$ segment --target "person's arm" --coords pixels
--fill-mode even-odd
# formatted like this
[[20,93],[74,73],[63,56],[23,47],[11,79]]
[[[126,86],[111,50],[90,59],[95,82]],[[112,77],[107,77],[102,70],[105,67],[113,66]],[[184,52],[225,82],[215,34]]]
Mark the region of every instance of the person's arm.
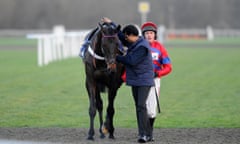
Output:
[[[119,39],[122,43],[124,46],[129,47],[130,45],[130,44],[127,40],[126,42],[125,35],[121,32],[123,31],[119,31],[118,34]],[[109,23],[114,26],[117,27],[117,24],[115,23],[110,19],[106,17],[104,17],[100,20],[105,23]]]
[[170,73],[172,71],[172,67],[171,63],[167,63],[169,64],[162,64],[162,66],[161,70],[157,71],[156,74],[157,72],[157,77],[161,77],[166,75]]
[[158,77],[161,77],[169,74],[172,70],[172,66],[171,61],[166,50],[162,45],[161,48],[162,56],[160,60],[161,65],[161,69],[156,72]]
[[128,54],[124,56],[118,55],[116,58],[117,61],[123,63],[125,65],[131,65],[131,66],[135,65],[144,59],[145,57],[148,53],[149,52],[147,48],[143,46],[141,46],[137,49],[139,50],[134,51],[133,54],[129,55],[131,54]]
[[122,43],[124,46],[128,47],[132,44],[130,43],[125,39],[125,35],[121,32],[123,31],[119,31],[118,34],[119,39]]

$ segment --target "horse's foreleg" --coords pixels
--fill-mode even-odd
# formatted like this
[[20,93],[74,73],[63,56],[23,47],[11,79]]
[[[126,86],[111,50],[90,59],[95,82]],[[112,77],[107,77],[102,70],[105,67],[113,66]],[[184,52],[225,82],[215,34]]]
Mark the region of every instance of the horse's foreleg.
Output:
[[99,91],[96,95],[96,106],[99,114],[99,118],[100,126],[99,131],[101,135],[100,134],[100,138],[105,138],[105,136],[104,132],[103,132],[101,127],[103,124],[103,113],[102,115],[103,109],[103,104],[102,100],[100,96],[100,92]]
[[114,138],[114,133],[113,118],[115,113],[114,104],[114,100],[116,95],[116,91],[110,91],[109,93],[108,100],[109,102],[108,103],[107,112],[105,125],[109,132],[109,138],[115,139]]
[[94,120],[96,113],[95,99],[94,101],[91,97],[90,100],[90,105],[89,110],[90,122],[90,126],[88,134],[88,138],[86,139],[90,140],[94,140],[94,133],[95,135],[94,128]]
[[115,139],[114,138],[114,130],[113,121],[113,117],[115,112],[113,104],[110,104],[107,109],[107,113],[106,120],[105,124],[108,130],[109,134],[109,138]]
[[90,125],[90,127],[88,133],[88,138],[86,139],[90,140],[94,140],[94,133],[95,135],[94,128],[94,119],[96,115],[96,103],[95,99],[96,91],[95,92],[96,88],[97,87],[92,86],[90,83],[86,83],[86,85],[89,97],[89,104],[90,102],[89,109]]

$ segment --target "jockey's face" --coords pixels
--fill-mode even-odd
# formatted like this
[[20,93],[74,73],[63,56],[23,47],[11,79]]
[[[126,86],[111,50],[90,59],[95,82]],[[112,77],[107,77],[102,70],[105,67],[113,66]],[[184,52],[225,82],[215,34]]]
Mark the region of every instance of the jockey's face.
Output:
[[147,41],[151,43],[152,42],[155,40],[155,32],[151,31],[146,31],[145,33],[144,31],[144,36]]

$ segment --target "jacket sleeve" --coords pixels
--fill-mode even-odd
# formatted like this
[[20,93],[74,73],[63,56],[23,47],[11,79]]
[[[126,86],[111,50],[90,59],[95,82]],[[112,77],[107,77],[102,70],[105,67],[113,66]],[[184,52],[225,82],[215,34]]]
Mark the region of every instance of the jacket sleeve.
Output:
[[125,35],[121,32],[123,31],[119,31],[118,34],[119,39],[124,46],[128,47],[132,44],[130,43],[125,39]]
[[148,49],[143,46],[141,46],[138,48],[139,49],[133,52],[130,53],[132,54],[128,54],[124,56],[118,55],[116,58],[117,61],[123,63],[124,65],[128,65],[132,66],[135,65],[144,59],[148,52]]
[[165,48],[160,44],[160,50],[162,54],[160,59],[159,60],[160,64],[161,62],[161,69],[157,70],[157,74],[159,78],[160,77],[168,75],[172,70],[172,66],[171,61]]
[[[128,47],[129,45],[130,47],[130,43],[129,42],[125,40],[125,36],[122,32],[121,29],[118,33],[118,37],[121,42],[123,45]],[[117,27],[117,24],[113,22],[109,23],[115,27]]]
[[164,76],[168,74],[172,71],[172,67],[171,63],[167,63],[169,64],[162,64],[162,66],[161,70],[157,71],[158,78],[159,77],[160,77]]

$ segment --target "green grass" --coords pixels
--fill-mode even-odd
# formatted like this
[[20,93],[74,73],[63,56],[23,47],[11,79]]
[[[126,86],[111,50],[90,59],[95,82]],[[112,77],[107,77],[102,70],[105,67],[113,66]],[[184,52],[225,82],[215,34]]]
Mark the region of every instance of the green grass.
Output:
[[213,45],[240,45],[240,38],[238,37],[234,37],[232,38],[215,38],[214,40],[210,41],[208,41],[204,39],[195,39],[191,40],[187,39],[178,39],[166,40],[165,43],[168,44],[180,44],[178,45],[185,44],[198,44],[202,45],[200,44]]
[[35,39],[28,39],[21,37],[12,37],[8,38],[0,38],[0,46],[10,46],[8,45],[13,46],[35,46],[37,44],[37,40]]
[[159,126],[170,127],[240,127],[239,119],[240,121],[240,92],[239,88],[240,84],[240,76],[239,78],[240,69],[238,66],[240,62],[240,48],[219,48],[221,49],[213,48],[204,49],[198,48],[199,49],[187,48],[179,49],[169,49],[172,58],[173,66],[173,73],[168,77],[163,79],[161,103],[164,109],[163,113],[159,117]]
[[[84,84],[85,77],[83,64],[80,58],[73,58],[62,61],[51,63],[47,66],[41,67],[37,67],[37,55],[35,50],[0,50],[0,57],[0,127],[89,127],[88,106],[88,98]],[[240,79],[239,75],[240,71],[240,56],[240,48],[212,48],[168,48],[173,64],[173,72],[168,76],[162,79],[161,96],[161,107],[162,113],[158,115],[156,122],[156,127],[173,128],[206,127],[215,127],[240,128]],[[115,103],[115,127],[136,127],[136,121],[135,108],[129,87],[123,85],[119,91]],[[105,93],[103,96],[104,108],[106,108],[107,98]],[[96,127],[99,126],[98,117],[95,118]]]

